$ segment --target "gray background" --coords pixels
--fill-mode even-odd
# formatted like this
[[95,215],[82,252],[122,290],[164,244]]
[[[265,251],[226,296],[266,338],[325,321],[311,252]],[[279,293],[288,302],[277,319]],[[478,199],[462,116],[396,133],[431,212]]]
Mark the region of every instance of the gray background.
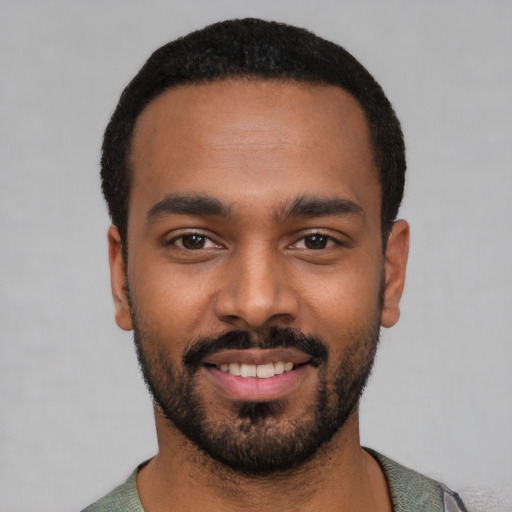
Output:
[[409,157],[408,189],[401,215],[412,223],[412,245],[408,278],[400,324],[384,334],[377,365],[362,405],[362,442],[461,490],[486,489],[512,503],[512,319],[512,149],[512,2],[503,0],[423,2],[261,1],[174,2],[138,1],[0,1],[0,454],[0,512],[60,512],[80,509],[122,481],[138,463],[156,452],[151,405],[137,369],[130,336],[115,327],[108,278],[106,235],[108,220],[99,190],[98,163],[102,132],[123,87],[154,48],[197,27],[228,17],[257,16],[302,25],[346,46],[380,81],[395,106],[405,130]]

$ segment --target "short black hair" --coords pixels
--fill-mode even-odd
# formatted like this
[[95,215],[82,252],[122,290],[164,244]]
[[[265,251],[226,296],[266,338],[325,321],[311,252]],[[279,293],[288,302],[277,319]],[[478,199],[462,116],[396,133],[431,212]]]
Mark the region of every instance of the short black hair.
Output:
[[369,127],[374,158],[379,174],[382,201],[381,212],[381,227],[384,245],[399,208],[403,195],[406,165],[404,140],[399,121],[381,87],[366,69],[342,47],[319,37],[308,30],[280,23],[248,18],[215,23],[162,46],[153,53],[122,93],[118,104],[106,129],[102,147],[101,170],[102,188],[112,222],[119,230],[125,252],[127,241],[128,200],[130,187],[130,167],[129,162],[131,143],[137,118],[148,104],[163,92],[178,85],[204,83],[224,78],[251,77],[266,79],[287,79],[302,83],[335,85],[350,93],[359,103],[365,113]]

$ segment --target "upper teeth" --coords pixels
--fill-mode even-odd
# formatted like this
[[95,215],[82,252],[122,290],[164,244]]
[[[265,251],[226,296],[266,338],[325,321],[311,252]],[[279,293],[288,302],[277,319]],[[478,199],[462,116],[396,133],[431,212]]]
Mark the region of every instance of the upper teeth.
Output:
[[272,363],[273,362],[258,365],[254,364],[233,363],[227,364],[222,364],[218,367],[221,371],[228,372],[233,375],[244,377],[250,377],[267,378],[284,373],[293,369],[293,362],[288,362],[279,361]]

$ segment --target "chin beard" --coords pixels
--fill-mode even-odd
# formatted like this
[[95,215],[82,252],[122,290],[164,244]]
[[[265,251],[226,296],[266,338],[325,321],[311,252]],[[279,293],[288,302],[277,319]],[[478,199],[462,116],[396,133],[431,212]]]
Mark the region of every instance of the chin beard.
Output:
[[[326,346],[320,339],[307,336],[296,330],[273,328],[256,336],[246,331],[232,331],[216,338],[200,339],[190,345],[180,366],[171,361],[163,349],[166,345],[161,339],[140,329],[133,312],[134,338],[142,374],[155,403],[171,423],[196,446],[213,459],[241,474],[248,476],[263,476],[294,469],[311,459],[320,447],[329,441],[355,411],[373,365],[380,331],[379,323],[374,321],[366,333],[352,336],[341,361],[328,373],[328,352]],[[200,361],[206,353],[225,348],[247,348],[256,346],[263,348],[296,347],[310,354],[318,375],[318,384],[300,414],[291,418],[286,414],[288,404],[286,400],[266,402],[234,402],[232,409],[236,418],[213,419],[207,403],[202,398],[196,382]]]

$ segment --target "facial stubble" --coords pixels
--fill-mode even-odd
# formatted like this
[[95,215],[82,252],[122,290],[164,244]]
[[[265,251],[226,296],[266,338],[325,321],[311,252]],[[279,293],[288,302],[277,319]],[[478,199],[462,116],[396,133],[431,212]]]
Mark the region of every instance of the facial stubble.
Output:
[[[140,325],[138,315],[130,299],[135,343],[140,367],[145,381],[154,401],[174,428],[178,429],[185,437],[208,456],[235,471],[248,476],[262,476],[291,470],[300,466],[313,457],[321,446],[330,441],[356,410],[374,362],[380,331],[380,307],[365,329],[352,333],[340,333],[340,346],[346,347],[340,360],[333,371],[329,369],[329,352],[325,343],[320,338],[308,336],[297,330],[274,328],[257,334],[244,331],[232,331],[217,338],[203,338],[189,343],[196,355],[174,362],[164,348],[172,345],[172,339],[165,339]],[[201,396],[198,380],[201,367],[199,361],[205,352],[223,348],[249,348],[249,346],[264,348],[283,346],[294,347],[315,355],[312,359],[317,373],[317,384],[308,403],[299,415],[287,416],[288,404],[286,400],[263,402],[234,402],[230,410],[235,419],[222,418],[214,421],[208,402]]]

